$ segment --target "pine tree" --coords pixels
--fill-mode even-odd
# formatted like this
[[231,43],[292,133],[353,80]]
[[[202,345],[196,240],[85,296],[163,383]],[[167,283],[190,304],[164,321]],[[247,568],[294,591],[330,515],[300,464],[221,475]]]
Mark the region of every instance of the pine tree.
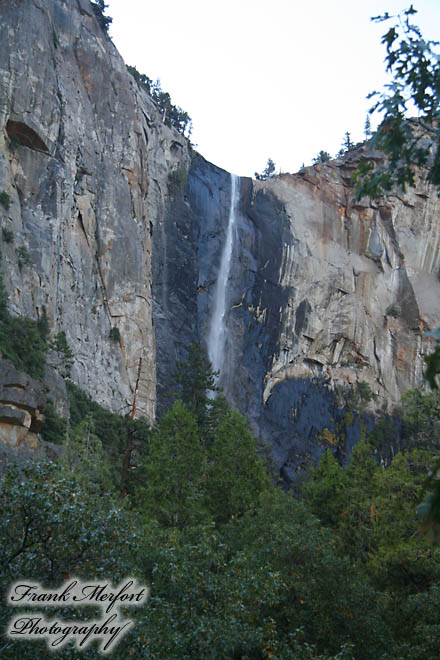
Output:
[[108,6],[103,0],[95,0],[95,2],[92,2],[91,5],[100,26],[103,31],[108,35],[109,27],[113,20],[111,17],[105,15],[104,13]]
[[371,125],[370,116],[367,114],[365,122],[364,129],[365,139],[368,140],[369,140],[372,135]]
[[275,175],[276,166],[274,162],[271,158],[268,158],[266,166],[262,173],[259,173],[255,172],[255,178],[258,180],[265,180]]
[[307,503],[310,507],[314,514],[318,516],[322,523],[326,525],[336,525],[339,521],[345,505],[348,480],[344,471],[328,448],[321,457],[318,467],[312,471],[310,480],[305,483],[303,487],[303,493]]
[[171,409],[162,418],[157,431],[153,434],[143,469],[143,486],[139,486],[136,496],[138,508],[146,513],[147,517],[156,518],[161,525],[183,527],[198,519],[201,513],[201,506],[206,466],[205,450],[200,440],[196,419],[193,413],[187,409],[181,401],[176,401]]
[[325,151],[321,150],[318,154],[313,160],[313,164],[320,163],[324,163],[330,161],[331,157],[329,153]]
[[255,440],[249,431],[244,417],[238,411],[234,410],[227,414],[221,422],[216,432],[214,442],[209,451],[209,465],[207,477],[207,498],[209,511],[217,522],[225,522],[233,516],[239,516],[258,504],[261,494],[270,489],[270,481],[265,469],[264,461],[257,456]]
[[338,153],[338,157],[342,156],[349,151],[353,149],[355,145],[354,144],[351,139],[351,133],[347,131],[344,136],[344,139],[342,143],[341,148]]
[[173,375],[173,390],[172,394],[174,399],[180,399],[185,405],[195,416],[200,430],[203,434],[206,429],[208,421],[208,412],[212,401],[209,395],[210,392],[215,393],[220,391],[220,388],[216,386],[215,379],[217,374],[212,368],[211,364],[205,354],[201,347],[198,343],[193,343],[189,348],[187,361],[176,361],[176,369]]

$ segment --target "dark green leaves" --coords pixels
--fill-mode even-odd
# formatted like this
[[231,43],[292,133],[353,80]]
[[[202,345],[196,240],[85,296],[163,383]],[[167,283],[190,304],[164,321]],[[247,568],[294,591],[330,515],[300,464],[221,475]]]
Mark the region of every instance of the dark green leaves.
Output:
[[433,389],[438,389],[437,378],[440,373],[440,343],[436,348],[433,353],[425,357],[425,361],[427,365],[426,372],[425,371],[426,378]]
[[[410,23],[410,17],[417,12],[412,5],[398,19],[395,25],[384,34],[382,41],[386,48],[386,69],[392,76],[392,80],[383,93],[374,92],[368,97],[377,99],[369,113],[379,112],[384,116],[370,143],[372,147],[381,150],[385,155],[385,160],[380,164],[376,160],[360,167],[355,175],[358,199],[364,196],[376,197],[397,185],[405,191],[407,186],[413,187],[416,182],[416,167],[427,167],[426,179],[440,190],[440,158],[439,154],[440,130],[438,123],[440,116],[440,72],[438,42],[424,40],[418,27]],[[394,17],[386,13],[371,20],[386,21]],[[418,113],[418,119],[407,119],[414,113]]]
[[103,0],[95,0],[95,2],[91,2],[92,8],[100,26],[104,33],[108,35],[109,27],[113,20],[111,17],[105,15],[105,11],[108,6]]

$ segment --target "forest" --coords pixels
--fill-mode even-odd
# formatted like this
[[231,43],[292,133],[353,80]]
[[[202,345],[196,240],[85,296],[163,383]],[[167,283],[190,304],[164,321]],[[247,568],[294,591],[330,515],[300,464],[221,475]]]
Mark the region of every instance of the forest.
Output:
[[[186,362],[177,363],[169,409],[153,430],[145,422],[109,413],[68,380],[70,418],[69,425],[49,406],[43,437],[64,447],[59,460],[9,466],[0,481],[0,565],[3,586],[23,577],[55,588],[73,576],[92,576],[116,583],[129,576],[150,587],[150,595],[143,606],[129,611],[135,625],[110,654],[116,658],[302,658],[307,659],[438,658],[440,628],[438,614],[440,593],[439,552],[431,525],[424,532],[416,515],[426,489],[426,477],[440,443],[440,392],[409,391],[401,403],[401,447],[391,455],[391,420],[384,418],[373,433],[365,432],[343,468],[330,448],[298,481],[294,494],[282,487],[267,452],[256,443],[243,416],[231,407],[216,386],[211,366],[198,345],[192,345]],[[52,657],[44,641],[16,641],[3,636],[0,651],[4,658]],[[81,609],[50,609],[50,619],[79,620]],[[41,347],[41,335],[28,319],[25,338]],[[15,611],[2,600],[1,615],[3,630]],[[68,645],[58,651],[60,658],[78,658],[78,651]],[[96,658],[95,646],[80,651],[83,658]],[[344,439],[335,437],[334,446]]]

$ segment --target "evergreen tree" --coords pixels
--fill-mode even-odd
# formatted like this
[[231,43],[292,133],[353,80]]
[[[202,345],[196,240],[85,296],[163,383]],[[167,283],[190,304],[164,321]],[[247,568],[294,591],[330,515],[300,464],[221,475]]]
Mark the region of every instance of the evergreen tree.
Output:
[[220,391],[215,398],[210,399],[206,417],[204,432],[204,440],[209,444],[213,442],[217,429],[219,425],[227,415],[231,412],[231,408],[225,396]]
[[342,156],[351,150],[355,147],[355,145],[352,141],[350,132],[347,131],[344,136],[344,139],[342,143],[341,148],[338,153],[338,157]]
[[217,373],[213,371],[212,367],[206,355],[198,343],[193,343],[189,348],[187,361],[176,361],[176,369],[173,375],[173,382],[174,390],[172,393],[174,399],[180,399],[191,412],[195,415],[197,423],[202,434],[207,430],[208,421],[208,413],[212,403],[209,393],[217,393],[221,389],[215,385],[215,380]]
[[255,178],[258,180],[266,180],[266,179],[271,177],[275,175],[276,166],[274,162],[271,158],[268,158],[267,163],[265,168],[261,174],[255,172]]
[[113,20],[111,17],[105,15],[104,13],[108,6],[103,0],[96,0],[93,2],[91,2],[92,8],[94,12],[100,26],[104,33],[108,35],[109,27]]
[[323,163],[327,162],[331,160],[331,157],[329,153],[325,151],[321,150],[318,154],[313,160],[313,164],[319,163]]
[[192,121],[187,112],[172,103],[170,95],[162,90],[160,80],[154,81],[144,74],[141,74],[134,66],[126,66],[129,73],[134,77],[136,81],[151,97],[157,105],[161,113],[162,120],[167,126],[175,128],[179,132],[189,138],[192,130]]
[[340,521],[340,517],[347,500],[348,478],[344,471],[335,458],[330,450],[326,450],[321,457],[318,467],[312,470],[310,479],[303,486],[303,493],[313,513],[326,525],[337,525]]
[[255,441],[248,429],[245,418],[237,411],[233,410],[226,415],[220,423],[216,432],[214,440],[209,452],[209,464],[206,484],[208,505],[210,511],[216,521],[225,522],[233,516],[242,515],[245,511],[257,506],[262,493],[269,490],[270,483],[263,460],[257,456]]
[[200,439],[195,415],[178,400],[162,418],[158,429],[152,437],[142,471],[143,485],[139,487],[136,497],[137,506],[149,518],[155,518],[161,525],[183,527],[196,520],[201,516],[204,481],[206,477],[206,454]]
[[440,388],[424,393],[419,390],[411,390],[405,393],[402,398],[402,403],[401,412],[403,419],[403,431],[405,446],[410,448],[419,447],[427,448],[436,451],[437,454],[440,450]]
[[370,116],[367,114],[364,127],[364,131],[365,139],[368,141],[372,135],[371,125]]

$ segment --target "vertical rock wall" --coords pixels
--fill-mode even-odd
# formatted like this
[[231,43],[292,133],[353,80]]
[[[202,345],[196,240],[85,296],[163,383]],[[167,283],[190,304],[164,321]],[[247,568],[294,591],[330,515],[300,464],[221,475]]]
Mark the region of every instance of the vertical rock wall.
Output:
[[[288,480],[301,464],[327,447],[324,430],[334,432],[344,412],[340,397],[358,383],[367,383],[375,397],[369,407],[370,414],[378,410],[391,412],[407,389],[423,386],[424,355],[432,349],[432,341],[423,332],[440,324],[440,248],[440,204],[434,190],[420,180],[415,189],[402,196],[396,193],[374,203],[367,199],[356,203],[350,178],[364,152],[360,151],[328,164],[305,169],[296,175],[282,175],[260,183],[242,178],[240,211],[228,295],[228,317],[229,337],[225,352],[223,384],[228,398],[248,416],[256,432],[271,445],[276,462]],[[207,337],[214,290],[228,218],[230,187],[228,175],[200,158],[194,162],[189,176],[188,199],[197,226],[198,284],[197,293],[198,335],[202,343]],[[359,438],[360,428],[356,419],[348,430],[346,451]]]
[[13,242],[2,241],[2,270],[12,313],[37,318],[46,310],[53,335],[64,329],[74,356],[73,379],[98,402],[122,414],[131,406],[139,361],[143,357],[137,413],[155,419],[156,364],[151,295],[151,235],[163,207],[169,172],[187,157],[185,139],[164,126],[151,99],[138,88],[110,40],[99,27],[88,0],[13,0],[1,3],[0,66],[0,189],[11,197],[10,209],[0,207],[2,228],[13,234]]

